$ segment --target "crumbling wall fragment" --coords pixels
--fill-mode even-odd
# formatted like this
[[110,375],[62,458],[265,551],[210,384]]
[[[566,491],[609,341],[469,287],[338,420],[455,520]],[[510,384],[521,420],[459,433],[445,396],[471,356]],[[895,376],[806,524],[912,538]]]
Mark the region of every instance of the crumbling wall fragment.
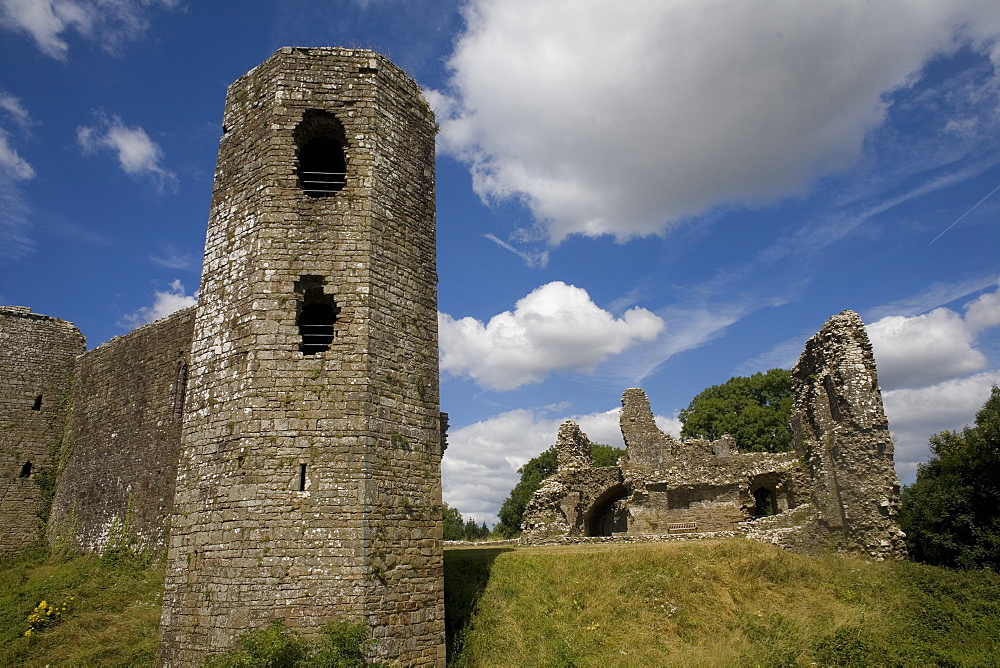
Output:
[[861,318],[853,311],[844,311],[829,320],[817,334],[810,339],[793,371],[795,398],[791,421],[795,449],[813,479],[812,499],[817,511],[818,522],[846,549],[865,552],[875,559],[899,558],[905,555],[902,533],[896,519],[899,503],[899,482],[893,467],[893,448],[883,407],[872,349]]
[[566,470],[583,469],[592,467],[593,463],[589,439],[575,422],[567,420],[560,426],[555,446],[559,471]]
[[627,450],[624,466],[630,468],[656,470],[675,462],[681,450],[681,443],[672,436],[661,431],[656,425],[648,398],[641,388],[629,388],[624,391],[619,421]]

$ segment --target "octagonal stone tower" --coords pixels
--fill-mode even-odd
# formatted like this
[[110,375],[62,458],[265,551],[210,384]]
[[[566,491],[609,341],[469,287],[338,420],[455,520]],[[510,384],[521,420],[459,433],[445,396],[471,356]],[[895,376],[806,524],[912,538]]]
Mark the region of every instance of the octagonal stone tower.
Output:
[[226,105],[192,348],[161,625],[161,665],[197,665],[207,653],[231,648],[240,633],[278,618],[308,637],[337,617],[366,622],[374,631],[379,659],[408,665],[445,663],[440,510],[441,427],[439,414],[434,201],[434,117],[415,83],[384,58],[368,51],[331,48],[284,48],[230,86]]

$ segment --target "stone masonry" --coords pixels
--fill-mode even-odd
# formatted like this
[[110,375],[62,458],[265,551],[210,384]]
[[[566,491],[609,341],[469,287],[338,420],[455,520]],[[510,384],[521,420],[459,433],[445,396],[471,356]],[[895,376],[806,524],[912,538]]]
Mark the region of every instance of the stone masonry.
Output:
[[56,492],[49,524],[49,540],[52,545],[102,552],[108,545],[130,545],[161,550],[165,548],[174,493],[194,312],[193,306],[156,322],[149,324],[83,354],[77,360],[73,383],[73,404],[67,427],[66,461]]
[[26,307],[0,306],[0,553],[19,551],[35,543],[43,535],[48,504],[58,468],[75,357],[85,350],[85,340],[76,327],[65,321],[33,313]]
[[813,480],[812,501],[816,509],[820,525],[848,549],[866,552],[874,559],[905,557],[904,536],[896,521],[901,490],[893,465],[893,447],[883,407],[871,346],[861,318],[853,311],[844,311],[830,319],[810,341],[792,372],[796,398],[791,422],[795,448]]
[[374,631],[381,659],[408,665],[444,663],[440,464],[441,444],[438,384],[434,195],[434,117],[416,85],[385,58],[364,50],[284,48],[229,87],[193,338],[162,615],[160,661],[165,665],[193,665],[208,653],[230,647],[243,630],[281,617],[289,627],[314,636],[324,623],[339,617],[366,622]]
[[587,439],[571,421],[560,427],[556,447],[560,469],[544,482],[525,510],[524,540],[533,542],[581,536],[664,536],[677,532],[738,533],[806,552],[831,547],[865,554],[874,559],[905,558],[904,537],[895,520],[899,502],[899,484],[893,468],[892,448],[870,347],[861,319],[851,311],[834,316],[808,344],[792,375],[796,398],[792,418],[795,453],[739,453],[733,438],[681,441],[658,429],[646,394],[637,387],[624,392],[620,422],[628,454],[614,467],[594,468],[582,454]]

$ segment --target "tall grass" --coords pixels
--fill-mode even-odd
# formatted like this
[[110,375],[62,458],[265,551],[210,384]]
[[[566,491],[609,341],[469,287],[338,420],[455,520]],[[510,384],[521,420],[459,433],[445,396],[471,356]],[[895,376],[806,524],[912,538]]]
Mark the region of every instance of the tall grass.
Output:
[[[450,663],[460,666],[642,666],[655,665],[730,666],[851,665],[863,666],[996,665],[1000,650],[1000,576],[989,571],[953,571],[910,563],[876,564],[841,556],[806,557],[740,539],[657,544],[447,549],[445,553],[446,616]],[[52,555],[38,552],[0,562],[0,666],[153,666],[163,571],[143,558]],[[43,600],[57,609],[69,602],[59,620],[26,637],[30,616]]]
[[[464,627],[451,632],[462,640],[450,660],[460,666],[717,665],[749,666],[824,665],[992,665],[1000,654],[1000,578],[991,572],[955,572],[913,564],[873,564],[843,556],[809,557],[742,540],[658,544],[532,548],[497,554],[489,564],[489,579]],[[475,551],[448,551],[445,560],[453,571]]]
[[[115,554],[104,559],[94,555],[48,554],[41,550],[0,561],[0,666],[151,666],[155,663],[157,634],[163,582],[163,569],[151,564],[148,556]],[[33,624],[28,619],[43,600],[60,611],[60,615],[40,615],[47,618]],[[33,634],[24,635],[30,627]]]

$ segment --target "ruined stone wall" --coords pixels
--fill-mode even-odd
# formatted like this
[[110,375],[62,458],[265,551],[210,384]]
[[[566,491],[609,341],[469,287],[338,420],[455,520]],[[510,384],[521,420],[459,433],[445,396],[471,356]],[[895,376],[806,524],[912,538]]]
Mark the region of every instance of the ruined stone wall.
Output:
[[0,306],[0,553],[18,551],[36,542],[42,535],[47,507],[55,477],[75,358],[86,349],[84,338],[72,323],[33,313],[26,307]]
[[899,482],[893,466],[893,448],[883,407],[871,346],[861,318],[853,311],[844,311],[830,319],[816,335],[810,339],[793,371],[793,383],[796,397],[791,420],[795,448],[813,478],[812,500],[816,508],[819,522],[846,549],[866,552],[876,559],[897,558],[905,554],[902,534],[896,520],[899,504]]
[[[338,616],[368,623],[379,641],[377,655],[396,664],[444,664],[444,631],[440,509],[441,418],[438,391],[434,209],[434,119],[417,86],[383,57],[361,50],[286,48],[229,87],[194,335],[161,627],[161,663],[193,666],[209,651],[225,650],[243,630],[279,618],[309,636]],[[342,147],[347,179],[327,185],[325,196],[309,196],[300,173],[315,139],[324,141],[324,156]],[[322,319],[319,344],[307,346],[302,334],[310,313]]]
[[67,435],[68,457],[56,491],[49,527],[50,544],[86,550],[102,551],[110,540],[128,540],[130,544],[162,550],[166,545],[169,516],[173,501],[188,361],[194,318],[194,306],[101,345],[81,356],[76,367]]

